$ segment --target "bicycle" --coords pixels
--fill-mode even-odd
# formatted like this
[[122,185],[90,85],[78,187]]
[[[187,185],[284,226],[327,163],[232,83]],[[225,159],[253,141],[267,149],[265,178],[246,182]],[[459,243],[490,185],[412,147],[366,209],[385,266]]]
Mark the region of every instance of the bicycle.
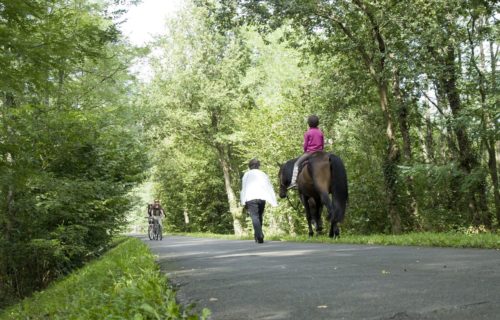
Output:
[[148,236],[150,240],[162,240],[162,228],[158,220],[153,218],[154,217],[148,217],[148,224],[149,222],[148,231]]

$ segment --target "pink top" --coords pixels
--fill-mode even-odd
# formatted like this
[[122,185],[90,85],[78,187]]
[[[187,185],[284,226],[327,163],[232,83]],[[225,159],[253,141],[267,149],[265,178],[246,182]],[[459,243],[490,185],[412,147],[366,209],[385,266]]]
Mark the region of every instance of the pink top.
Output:
[[324,137],[322,131],[318,128],[309,128],[309,129],[304,135],[304,143],[303,147],[304,151],[305,152],[309,153],[317,151],[322,151],[324,148]]

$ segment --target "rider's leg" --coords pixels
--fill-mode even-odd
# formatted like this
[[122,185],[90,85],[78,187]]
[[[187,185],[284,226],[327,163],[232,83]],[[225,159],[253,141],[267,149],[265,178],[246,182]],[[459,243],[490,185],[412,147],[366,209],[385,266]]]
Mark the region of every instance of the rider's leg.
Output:
[[153,218],[160,226],[161,227],[163,228],[162,223],[162,219],[158,216],[153,216]]
[[310,154],[311,153],[305,153],[300,157],[299,157],[297,161],[294,164],[294,166],[292,176],[292,180],[290,185],[289,188],[293,188],[297,186],[296,182],[297,180],[298,175],[300,166],[304,160],[306,160]]

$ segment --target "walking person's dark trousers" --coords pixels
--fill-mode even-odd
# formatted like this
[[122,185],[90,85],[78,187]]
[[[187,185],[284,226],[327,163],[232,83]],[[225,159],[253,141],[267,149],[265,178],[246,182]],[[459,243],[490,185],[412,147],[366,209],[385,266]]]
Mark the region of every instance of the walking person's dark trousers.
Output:
[[264,235],[262,231],[262,227],[263,215],[265,207],[265,200],[251,200],[246,202],[247,210],[252,220],[254,231],[254,236],[258,243],[263,243]]

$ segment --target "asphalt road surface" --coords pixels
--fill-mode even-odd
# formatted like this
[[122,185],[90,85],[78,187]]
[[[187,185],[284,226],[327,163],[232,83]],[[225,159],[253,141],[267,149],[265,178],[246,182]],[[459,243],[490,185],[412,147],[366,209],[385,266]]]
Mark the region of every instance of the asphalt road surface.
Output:
[[211,319],[219,320],[262,319],[442,319],[500,319],[500,250],[491,250],[354,245],[316,244],[281,242],[267,242],[260,244],[250,241],[237,241],[175,236],[165,238],[161,241],[144,240],[159,257],[159,264],[177,291],[178,301],[184,305],[195,304],[195,311],[206,307],[212,311]]

